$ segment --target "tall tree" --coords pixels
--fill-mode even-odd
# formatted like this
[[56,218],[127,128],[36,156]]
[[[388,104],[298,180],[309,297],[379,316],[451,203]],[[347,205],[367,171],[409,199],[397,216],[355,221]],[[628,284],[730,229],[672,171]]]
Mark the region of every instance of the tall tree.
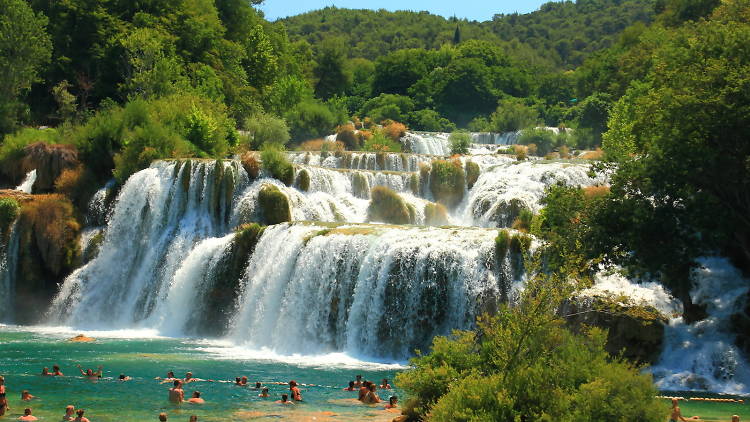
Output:
[[317,80],[315,87],[315,92],[317,96],[324,99],[328,99],[335,95],[340,95],[344,93],[351,83],[352,77],[345,64],[346,57],[345,54],[346,49],[343,40],[336,38],[330,38],[323,41],[318,48],[315,55],[316,63],[314,70],[314,75]]

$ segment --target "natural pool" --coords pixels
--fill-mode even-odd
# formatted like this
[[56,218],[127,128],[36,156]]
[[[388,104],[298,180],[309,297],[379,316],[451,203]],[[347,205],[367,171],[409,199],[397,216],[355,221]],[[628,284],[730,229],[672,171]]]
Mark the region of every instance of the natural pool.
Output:
[[[27,406],[42,420],[60,420],[67,404],[86,409],[86,416],[95,422],[156,420],[159,413],[166,412],[170,421],[187,421],[190,415],[197,415],[200,421],[288,420],[293,421],[341,421],[358,420],[389,421],[400,412],[384,410],[384,404],[364,405],[356,401],[356,393],[341,390],[359,373],[369,380],[392,379],[400,365],[362,362],[342,355],[280,357],[264,351],[251,352],[219,343],[192,339],[160,338],[147,331],[84,332],[97,340],[90,343],[78,343],[66,341],[78,332],[55,328],[29,328],[0,325],[0,375],[5,376],[10,409],[4,419],[15,420]],[[187,398],[193,390],[200,390],[207,403],[203,405],[172,405],[167,400],[168,384],[160,384],[154,377],[163,377],[171,369],[179,377],[190,371],[198,378],[218,381],[190,383],[185,389]],[[302,384],[303,403],[287,406],[273,403],[288,391],[288,386],[273,384],[293,379]],[[258,380],[270,389],[271,398],[258,398],[259,390],[235,386],[228,381],[244,374],[253,385]],[[96,382],[83,379],[75,366],[80,363],[84,368],[104,366],[104,377]],[[39,375],[43,367],[50,367],[59,364],[66,377],[44,377]],[[25,388],[38,399],[22,403],[20,395]],[[399,390],[377,391],[384,401]],[[116,380],[121,372],[131,377],[131,381],[123,382]]]

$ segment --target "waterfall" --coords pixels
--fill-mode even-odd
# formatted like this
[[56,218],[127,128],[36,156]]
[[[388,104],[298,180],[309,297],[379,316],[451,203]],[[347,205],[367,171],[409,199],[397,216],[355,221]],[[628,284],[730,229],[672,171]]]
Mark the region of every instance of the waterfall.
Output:
[[420,165],[427,164],[440,157],[416,154],[386,153],[377,154],[373,152],[353,152],[331,153],[315,151],[302,152],[298,151],[287,152],[291,162],[298,165],[304,165],[343,169],[379,171],[414,172],[419,170]]
[[419,154],[444,155],[450,155],[450,145],[448,141],[449,134],[445,133],[417,133],[407,132],[405,136],[401,140],[405,145],[409,146],[412,152]]
[[237,188],[247,184],[247,176],[238,163],[203,161],[170,162],[162,161],[130,177],[117,198],[115,208],[107,226],[99,254],[90,262],[67,277],[52,304],[50,317],[52,321],[107,328],[129,326],[148,317],[159,299],[166,294],[164,290],[194,245],[203,239],[227,232],[232,203]]
[[16,275],[19,244],[19,237],[15,222],[10,227],[8,235],[3,237],[3,242],[0,246],[0,310],[0,322],[5,323],[11,323],[14,321],[15,275]]
[[321,353],[343,350],[351,355],[406,358],[417,348],[425,348],[435,334],[448,334],[451,329],[472,327],[476,316],[486,305],[500,297],[514,277],[507,264],[500,273],[493,271],[495,231],[478,229],[453,230],[420,228],[393,228],[377,225],[328,227],[312,224],[284,224],[270,227],[266,230],[248,264],[237,311],[229,336],[232,341],[253,348],[269,347],[279,353]]
[[36,182],[37,174],[36,168],[27,173],[23,181],[20,185],[15,188],[15,190],[30,194],[32,193],[34,183]]
[[665,345],[659,362],[651,369],[660,389],[677,391],[688,390],[704,390],[737,394],[750,394],[750,366],[734,343],[735,337],[730,331],[732,314],[739,312],[743,306],[750,284],[725,258],[703,258],[694,274],[695,286],[691,292],[693,303],[707,305],[708,317],[691,325],[684,322],[681,317],[673,318],[665,331]]

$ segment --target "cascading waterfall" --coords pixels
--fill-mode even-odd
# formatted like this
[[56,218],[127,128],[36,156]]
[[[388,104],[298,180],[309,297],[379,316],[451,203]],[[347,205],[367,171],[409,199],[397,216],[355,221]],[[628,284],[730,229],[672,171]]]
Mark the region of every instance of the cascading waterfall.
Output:
[[10,227],[8,235],[4,237],[0,246],[0,310],[0,322],[5,323],[12,323],[14,319],[15,278],[17,265],[19,242],[19,237],[15,227],[16,223],[13,223]]
[[428,164],[434,160],[441,158],[426,155],[393,153],[383,153],[380,160],[377,153],[371,152],[344,152],[340,154],[328,153],[324,153],[317,151],[301,152],[293,151],[287,153],[290,159],[294,164],[344,169],[380,171],[413,172],[419,170],[420,165],[424,164]]
[[[232,323],[229,339],[252,348],[268,347],[280,353],[322,353],[342,350],[353,355],[404,358],[416,348],[425,348],[435,334],[445,334],[456,328],[470,328],[483,307],[489,307],[502,296],[515,277],[509,264],[501,265],[499,270],[494,270],[494,231],[478,229],[455,230],[419,228],[394,228],[379,226],[343,226],[333,229],[313,224],[283,224],[267,228],[248,264],[236,318]],[[295,335],[280,335],[288,330]]]
[[750,284],[725,258],[703,258],[700,262],[701,267],[695,271],[695,286],[691,293],[694,303],[706,305],[708,317],[691,325],[684,322],[681,317],[673,318],[665,331],[665,345],[660,360],[652,369],[659,388],[667,390],[705,390],[738,394],[750,394],[750,366],[740,350],[734,345],[735,336],[729,332],[731,316],[742,309]]
[[166,294],[165,288],[195,244],[208,237],[226,233],[236,189],[247,184],[247,175],[237,162],[205,161],[167,162],[163,161],[131,176],[120,193],[113,213],[109,221],[99,253],[92,261],[77,270],[65,280],[51,307],[51,320],[81,325],[114,328],[129,326],[148,317],[159,299]]
[[419,154],[443,155],[450,155],[450,144],[448,140],[449,134],[445,133],[431,133],[423,132],[417,133],[407,132],[405,136],[401,138],[401,142],[408,146],[412,152]]
[[37,173],[36,169],[35,169],[28,172],[25,177],[21,184],[14,189],[28,194],[32,194],[33,186],[35,184],[37,177]]

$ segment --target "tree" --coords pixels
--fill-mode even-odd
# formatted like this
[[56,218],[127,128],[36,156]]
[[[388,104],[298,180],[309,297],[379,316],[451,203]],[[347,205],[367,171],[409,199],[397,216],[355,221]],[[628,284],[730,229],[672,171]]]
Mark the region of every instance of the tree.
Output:
[[248,76],[248,80],[251,85],[257,88],[262,88],[271,84],[277,76],[279,70],[278,65],[278,59],[274,51],[273,46],[269,37],[266,33],[262,25],[257,24],[250,32],[246,42],[247,54],[244,64]]
[[471,136],[469,132],[465,131],[455,131],[449,136],[450,148],[452,155],[459,154],[468,154],[471,143]]
[[122,89],[125,96],[133,98],[138,97],[147,98],[163,96],[176,92],[181,84],[186,85],[186,80],[183,74],[183,68],[175,53],[175,46],[168,36],[162,32],[151,28],[138,28],[131,32],[121,43],[126,52],[127,64],[125,68],[125,82]]
[[499,102],[497,108],[490,117],[489,126],[489,130],[500,133],[515,131],[533,126],[538,122],[538,113],[532,108],[525,105],[520,101],[516,99],[506,99]]
[[47,18],[40,13],[35,13],[25,0],[0,0],[0,135],[9,132],[16,127],[19,115],[24,107],[20,102],[22,96],[29,91],[33,83],[39,81],[39,73],[42,67],[50,61],[52,47],[50,38],[46,31]]
[[344,93],[351,83],[352,77],[345,65],[345,52],[346,48],[342,40],[337,38],[331,38],[323,41],[316,51],[315,57],[316,65],[313,72],[317,82],[315,86],[315,92],[318,97],[324,99],[328,99],[335,95],[340,95]]
[[251,138],[250,148],[254,150],[259,150],[265,144],[275,144],[283,146],[289,141],[290,137],[289,132],[289,128],[284,120],[265,113],[262,113],[257,115],[249,117],[244,123],[245,128]]

